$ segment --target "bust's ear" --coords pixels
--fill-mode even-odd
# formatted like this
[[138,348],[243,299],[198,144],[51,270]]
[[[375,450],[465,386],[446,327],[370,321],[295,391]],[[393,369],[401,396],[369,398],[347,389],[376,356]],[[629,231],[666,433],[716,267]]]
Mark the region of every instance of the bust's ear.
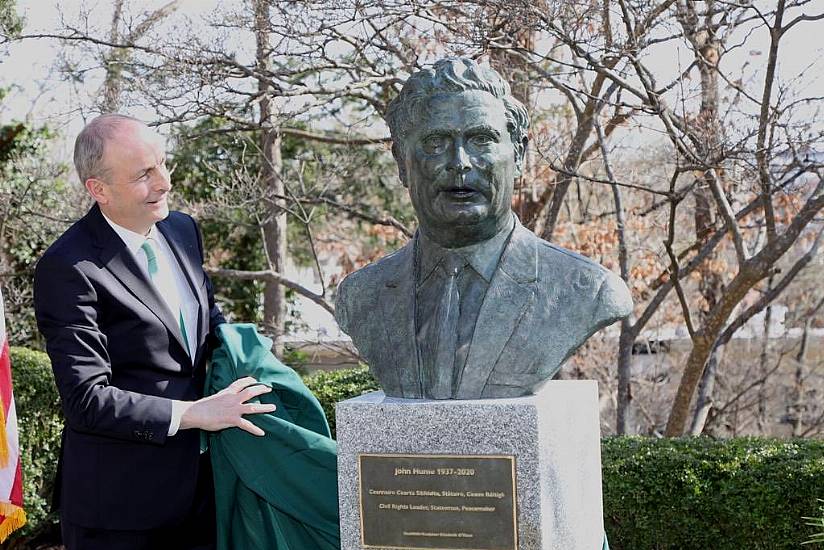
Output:
[[524,136],[521,141],[520,148],[514,148],[515,160],[515,178],[519,177],[522,175],[524,159],[528,144],[528,137]]
[[398,168],[399,178],[404,187],[408,187],[407,183],[405,162],[402,154],[401,149],[397,141],[393,141],[391,150],[394,158],[396,162]]

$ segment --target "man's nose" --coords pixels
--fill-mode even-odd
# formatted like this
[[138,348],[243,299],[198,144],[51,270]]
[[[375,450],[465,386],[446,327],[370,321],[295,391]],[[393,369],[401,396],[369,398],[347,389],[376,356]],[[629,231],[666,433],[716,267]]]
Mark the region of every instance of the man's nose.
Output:
[[463,140],[459,139],[456,139],[453,147],[453,151],[449,162],[447,166],[448,170],[456,172],[458,174],[464,174],[470,171],[471,165],[469,157],[464,146]]
[[157,175],[155,179],[155,186],[156,190],[161,191],[171,191],[171,182],[170,173],[164,164],[156,171]]

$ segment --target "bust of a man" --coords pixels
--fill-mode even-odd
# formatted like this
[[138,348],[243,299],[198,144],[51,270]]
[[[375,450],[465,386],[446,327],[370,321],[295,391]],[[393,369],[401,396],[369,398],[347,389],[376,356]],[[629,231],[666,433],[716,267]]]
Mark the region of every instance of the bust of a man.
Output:
[[522,226],[511,209],[514,179],[520,175],[527,142],[528,114],[524,106],[511,96],[509,85],[496,71],[465,58],[447,58],[411,76],[396,99],[390,104],[387,117],[400,178],[408,191],[420,225],[413,239],[403,248],[347,276],[339,286],[336,304],[336,319],[358,349],[387,395],[406,398],[461,399],[512,397],[532,394],[596,331],[628,315],[633,307],[629,291],[621,278],[591,260],[544,241]]

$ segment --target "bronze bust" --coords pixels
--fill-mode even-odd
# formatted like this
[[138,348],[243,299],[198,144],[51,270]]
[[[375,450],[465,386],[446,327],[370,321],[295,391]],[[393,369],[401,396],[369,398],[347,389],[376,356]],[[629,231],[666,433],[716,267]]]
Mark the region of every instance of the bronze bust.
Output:
[[522,226],[511,209],[514,179],[520,175],[527,142],[529,119],[526,109],[511,95],[509,85],[496,71],[465,58],[447,58],[411,76],[389,108],[387,118],[401,181],[407,188],[420,225],[413,239],[399,250],[347,276],[339,286],[336,303],[336,319],[358,349],[388,396],[409,398],[460,399],[513,397],[532,394],[558,371],[566,359],[594,332],[630,314],[632,307],[631,295],[621,278],[587,258],[544,241]]

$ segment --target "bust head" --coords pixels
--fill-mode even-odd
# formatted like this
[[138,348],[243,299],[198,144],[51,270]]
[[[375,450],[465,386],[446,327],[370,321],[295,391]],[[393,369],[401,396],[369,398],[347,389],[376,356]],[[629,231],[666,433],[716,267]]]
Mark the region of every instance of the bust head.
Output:
[[528,116],[525,107],[511,95],[509,84],[495,71],[466,58],[448,58],[436,62],[432,68],[419,71],[408,79],[400,94],[389,106],[387,120],[393,140],[393,154],[397,162],[401,181],[407,187],[423,233],[437,243],[450,249],[490,239],[509,223],[514,178],[520,175],[527,142]]

